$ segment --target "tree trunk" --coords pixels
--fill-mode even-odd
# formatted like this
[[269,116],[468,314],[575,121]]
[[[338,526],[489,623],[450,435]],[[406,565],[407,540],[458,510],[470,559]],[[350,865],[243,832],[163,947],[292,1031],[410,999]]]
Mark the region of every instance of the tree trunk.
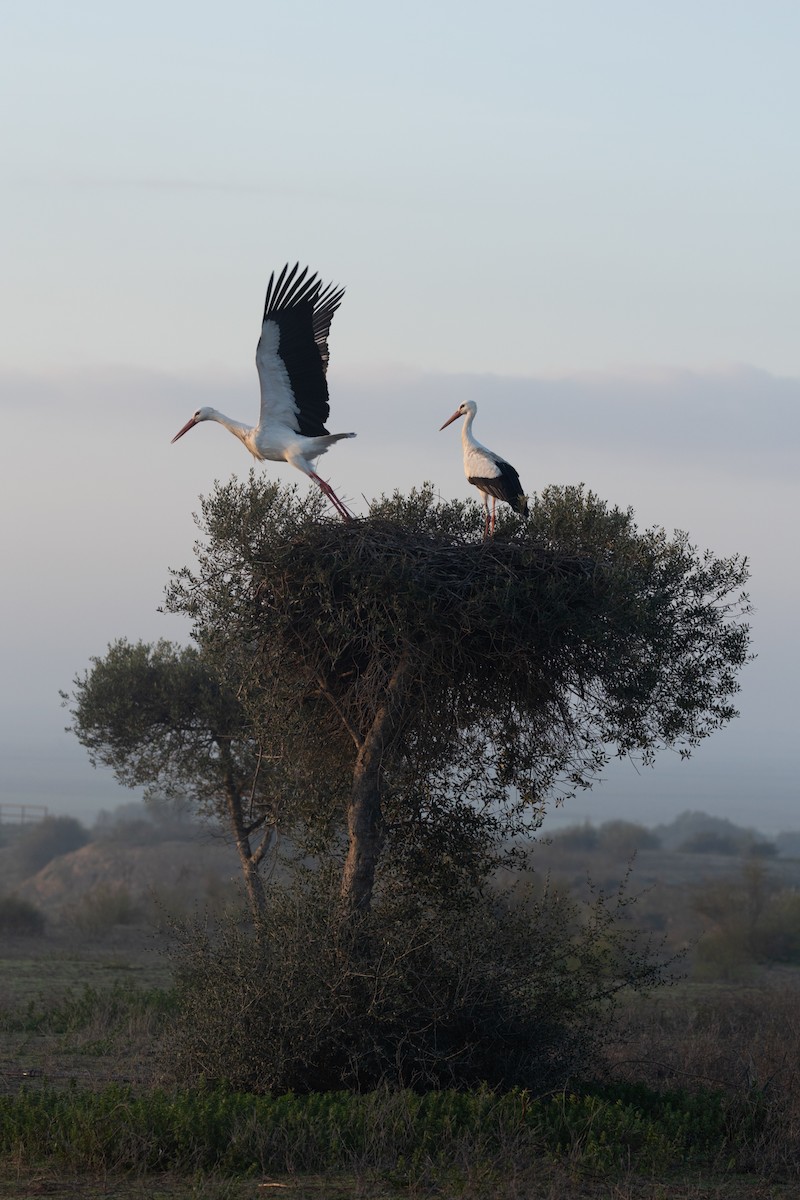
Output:
[[255,924],[257,925],[265,910],[266,896],[263,881],[259,871],[260,856],[254,856],[251,849],[250,838],[245,825],[240,793],[232,778],[225,787],[225,798],[232,830],[243,873],[246,892]]
[[253,862],[252,857],[247,854],[247,847],[243,848],[237,843],[244,876],[246,890],[254,921],[257,925],[259,920],[264,914],[266,903],[266,895],[263,880],[257,866]]
[[407,668],[405,657],[396,669],[388,685],[384,699],[377,709],[371,726],[359,749],[353,774],[353,783],[347,814],[349,844],[342,875],[341,894],[343,914],[346,918],[370,908],[376,870],[383,839],[381,801],[381,775],[385,748],[396,728],[398,718],[402,711],[402,694]]

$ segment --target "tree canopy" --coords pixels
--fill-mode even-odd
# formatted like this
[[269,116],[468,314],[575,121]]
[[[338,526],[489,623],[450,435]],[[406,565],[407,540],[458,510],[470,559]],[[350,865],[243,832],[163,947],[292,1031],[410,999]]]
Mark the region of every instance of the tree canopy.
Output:
[[236,843],[250,900],[256,913],[263,906],[263,890],[258,870],[271,842],[271,835],[284,818],[289,798],[283,780],[277,785],[264,754],[262,736],[248,722],[246,712],[234,693],[215,675],[197,647],[180,647],[163,640],[151,645],[121,639],[110,646],[105,658],[93,657],[91,669],[75,678],[73,696],[61,693],[65,704],[73,702],[71,727],[89,753],[93,765],[109,766],[124,786],[145,788],[145,795],[188,799],[203,813],[220,815]]
[[366,519],[344,524],[322,514],[319,498],[251,476],[219,486],[202,504],[196,566],[174,573],[166,607],[192,617],[194,638],[206,662],[269,744],[270,761],[298,795],[311,786],[323,811],[345,810],[349,835],[341,891],[349,911],[369,905],[379,858],[396,869],[452,861],[452,873],[484,870],[488,848],[525,824],[554,790],[589,786],[614,753],[650,760],[662,746],[686,753],[733,717],[738,671],[748,658],[746,560],[698,553],[685,534],[637,529],[632,512],[611,507],[581,487],[549,488],[533,501],[528,521],[506,512],[492,541],[482,541],[482,513],[477,503],[439,501],[430,486],[374,502]]

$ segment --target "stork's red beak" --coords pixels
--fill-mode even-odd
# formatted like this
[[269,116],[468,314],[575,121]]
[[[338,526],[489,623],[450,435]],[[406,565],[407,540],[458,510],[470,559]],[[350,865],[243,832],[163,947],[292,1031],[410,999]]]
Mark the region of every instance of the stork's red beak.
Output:
[[446,420],[444,424],[440,428],[440,432],[449,425],[459,417],[463,415],[459,408],[453,413],[451,417]]
[[192,416],[182,429],[171,439],[171,444],[175,442],[197,423],[196,417]]

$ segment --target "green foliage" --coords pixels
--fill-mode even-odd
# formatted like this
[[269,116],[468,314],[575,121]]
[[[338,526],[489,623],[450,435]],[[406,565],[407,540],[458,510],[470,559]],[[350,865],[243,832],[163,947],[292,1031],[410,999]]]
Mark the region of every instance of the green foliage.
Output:
[[713,854],[736,856],[741,853],[741,844],[738,838],[715,830],[697,831],[679,846],[679,850],[684,853]]
[[579,851],[595,851],[598,844],[598,830],[589,822],[587,821],[580,825],[572,826],[561,830],[553,836],[553,842],[560,848]]
[[178,1009],[169,1044],[175,1056],[170,1066],[179,1078],[195,1084],[200,1078],[244,1091],[313,1091],[349,1087],[362,1090],[386,1081],[401,1086],[529,1086],[538,1090],[560,1086],[598,1060],[618,994],[659,984],[664,970],[650,944],[644,944],[628,919],[630,896],[598,893],[584,906],[551,889],[474,897],[468,906],[436,906],[400,892],[382,891],[355,930],[338,925],[338,896],[320,877],[309,876],[305,888],[272,888],[258,935],[236,921],[180,927],[174,955]]
[[71,817],[48,817],[36,824],[26,827],[18,841],[15,853],[17,864],[26,874],[35,874],[56,857],[75,851],[88,843],[90,839],[89,833],[80,822]]
[[654,831],[666,850],[680,850],[693,845],[702,845],[702,839],[707,835],[713,835],[713,839],[709,841],[710,852],[715,852],[712,848],[716,845],[729,848],[735,847],[739,851],[744,852],[757,838],[756,832],[751,828],[745,828],[736,824],[729,819],[712,816],[704,812],[685,811],[668,824],[657,827]]
[[204,835],[204,827],[195,818],[191,802],[184,795],[179,799],[153,795],[145,802],[136,801],[118,805],[111,811],[101,810],[95,820],[92,831],[94,841],[127,846],[155,845],[170,841],[184,842],[197,840]]
[[771,876],[758,857],[745,861],[739,874],[706,884],[696,890],[693,896],[694,909],[710,923],[696,950],[696,975],[700,978],[737,978],[749,975],[757,964],[772,963],[800,964],[800,898],[794,889],[787,889]]
[[624,859],[630,859],[637,851],[658,849],[661,843],[659,837],[650,830],[640,824],[622,820],[617,820],[604,823],[597,828],[588,822],[564,829],[554,835],[553,841],[559,848],[574,851],[602,851]]
[[145,786],[149,792],[172,797],[189,796],[202,808],[219,797],[226,768],[241,776],[243,788],[253,777],[258,752],[237,699],[224,688],[194,647],[183,648],[163,640],[152,645],[120,639],[110,646],[104,658],[92,658],[92,669],[75,678],[73,697],[61,693],[65,704],[72,703],[73,730],[88,751],[92,763],[111,767],[120,783],[129,787]]
[[[230,651],[230,628],[261,648],[260,665],[275,668],[275,653],[311,682],[323,679],[355,724],[370,710],[367,672],[377,672],[379,685],[402,654],[412,654],[420,672],[414,732],[420,734],[435,714],[436,730],[471,727],[499,705],[505,718],[515,706],[547,708],[549,719],[627,750],[647,753],[664,741],[690,745],[733,715],[728,696],[736,690],[735,673],[747,656],[747,630],[738,618],[747,602],[733,594],[747,576],[743,562],[697,555],[682,534],[669,541],[663,531],[638,532],[631,513],[609,508],[594,495],[577,488],[548,489],[536,500],[528,523],[512,516],[510,529],[487,544],[479,541],[479,506],[438,502],[430,488],[375,503],[368,519],[350,524],[319,520],[285,490],[251,476],[248,484],[230,482],[203,503],[203,522],[209,545],[199,550],[199,571],[178,573],[169,598],[170,607],[194,617],[198,642]],[[558,698],[568,710],[558,721]]]
[[754,858],[767,858],[776,857],[777,847],[772,843],[756,839],[751,831],[741,830],[729,833],[716,829],[707,829],[696,832],[679,846],[680,852],[702,854],[715,854],[731,856],[747,855]]
[[49,1035],[73,1035],[91,1028],[101,1027],[107,1032],[130,1025],[131,1020],[146,1013],[163,1016],[174,1011],[174,997],[172,992],[157,988],[142,988],[126,983],[115,982],[112,986],[102,988],[86,985],[80,990],[70,988],[47,1004],[43,1000],[31,1001],[22,1012],[4,1012],[0,1027],[7,1032],[43,1033]]
[[[404,845],[419,839],[463,802],[460,818],[479,808],[498,838],[512,832],[497,819],[522,820],[558,780],[565,789],[588,785],[613,751],[649,759],[667,743],[687,751],[732,717],[738,670],[748,658],[747,599],[738,592],[748,576],[745,562],[697,554],[684,535],[637,530],[631,513],[612,508],[581,488],[547,489],[534,503],[527,523],[510,512],[492,542],[482,542],[479,505],[438,501],[431,487],[377,501],[366,519],[348,524],[318,517],[318,505],[252,474],[247,482],[230,481],[203,502],[198,567],[175,573],[166,606],[193,619],[194,636],[214,667],[286,754],[297,773],[326,774],[329,792],[346,792],[357,752],[393,686],[398,708],[384,752],[383,785],[388,824]],[[523,799],[511,817],[510,787]]]
[[257,869],[271,847],[271,833],[279,825],[290,826],[297,814],[286,815],[296,797],[281,771],[274,745],[268,754],[260,728],[250,720],[234,688],[226,685],[197,648],[181,648],[162,640],[152,646],[141,642],[133,645],[122,639],[111,645],[105,658],[94,658],[92,669],[75,678],[72,697],[62,692],[64,705],[72,704],[73,730],[89,752],[92,763],[111,766],[119,782],[129,787],[142,786],[154,804],[166,798],[193,803],[203,813],[216,815],[228,829],[238,850],[253,912],[259,909],[263,887]]
[[129,925],[135,922],[140,915],[138,907],[134,902],[128,889],[123,885],[113,885],[105,883],[98,883],[78,900],[64,909],[64,919],[82,933],[93,936],[99,936],[119,925]]
[[0,1154],[14,1153],[17,1163],[57,1163],[75,1170],[206,1171],[214,1169],[236,1174],[326,1172],[366,1165],[408,1183],[427,1173],[433,1179],[463,1162],[466,1147],[473,1167],[507,1162],[509,1153],[568,1161],[574,1169],[602,1174],[631,1170],[647,1174],[730,1161],[735,1155],[736,1138],[758,1130],[758,1115],[741,1115],[714,1092],[658,1094],[641,1087],[621,1086],[577,1091],[538,1099],[519,1089],[500,1095],[490,1091],[418,1093],[409,1091],[261,1097],[204,1088],[139,1096],[117,1085],[98,1093],[45,1091],[0,1097]]
[[39,936],[44,933],[45,921],[43,913],[33,904],[14,895],[0,896],[0,933],[10,936]]
[[640,850],[651,850],[660,848],[660,841],[656,834],[642,825],[622,820],[616,820],[603,823],[598,830],[598,847],[610,853],[628,858]]
[[785,889],[772,896],[762,915],[754,932],[754,945],[759,961],[800,965],[800,894],[794,889]]

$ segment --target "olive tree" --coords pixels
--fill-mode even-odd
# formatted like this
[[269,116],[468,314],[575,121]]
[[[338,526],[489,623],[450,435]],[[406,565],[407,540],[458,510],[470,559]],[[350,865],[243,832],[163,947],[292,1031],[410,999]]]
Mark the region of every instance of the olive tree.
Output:
[[345,524],[323,515],[318,496],[299,499],[294,489],[251,476],[219,486],[202,503],[196,565],[173,573],[166,608],[189,616],[204,664],[246,715],[247,728],[257,730],[285,787],[304,809],[307,826],[340,810],[346,834],[339,891],[345,916],[369,909],[378,876],[414,872],[418,886],[473,884],[486,876],[497,847],[537,817],[547,797],[589,786],[614,754],[651,760],[666,745],[688,756],[699,741],[733,718],[739,670],[748,658],[746,560],[699,553],[684,534],[637,529],[632,512],[613,508],[580,487],[549,488],[533,501],[528,521],[508,512],[491,541],[482,541],[482,510],[473,502],[440,502],[430,486],[374,502],[366,518]]
[[110,646],[104,658],[94,657],[91,668],[75,678],[73,695],[61,694],[65,704],[71,705],[72,729],[89,752],[93,765],[110,766],[121,785],[144,788],[146,796],[184,797],[201,812],[217,815],[230,832],[237,847],[249,900],[255,916],[263,910],[264,890],[259,870],[271,845],[287,799],[285,788],[277,784],[259,732],[248,723],[246,712],[232,691],[210,670],[198,648],[177,646],[162,640],[153,645],[119,640]]

